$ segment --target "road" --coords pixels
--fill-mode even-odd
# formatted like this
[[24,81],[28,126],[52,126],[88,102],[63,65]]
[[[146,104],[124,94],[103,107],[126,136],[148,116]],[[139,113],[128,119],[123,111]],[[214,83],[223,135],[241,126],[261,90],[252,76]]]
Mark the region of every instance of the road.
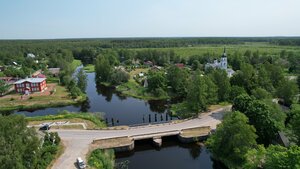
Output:
[[188,128],[209,126],[213,129],[215,129],[216,125],[220,123],[223,116],[223,112],[229,110],[232,106],[228,106],[208,113],[203,113],[197,118],[185,121],[178,123],[166,123],[162,124],[150,125],[131,127],[125,130],[52,130],[58,132],[59,135],[64,144],[65,148],[64,152],[53,165],[52,169],[69,169],[76,168],[75,162],[77,157],[81,157],[84,159],[89,150],[91,142],[96,139],[112,138],[114,137],[131,136],[149,134],[159,132],[165,132],[184,129]]

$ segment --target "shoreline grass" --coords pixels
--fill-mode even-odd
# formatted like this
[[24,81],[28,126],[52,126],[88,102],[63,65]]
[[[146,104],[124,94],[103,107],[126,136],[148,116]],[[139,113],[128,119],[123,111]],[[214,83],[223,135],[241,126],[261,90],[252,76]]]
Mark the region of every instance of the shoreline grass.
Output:
[[77,122],[79,121],[75,119],[79,119],[86,120],[91,122],[95,125],[94,127],[90,126],[89,129],[101,129],[106,127],[105,121],[103,121],[102,115],[99,113],[82,113],[63,111],[56,115],[34,116],[36,117],[26,117],[26,121],[27,119],[29,123],[47,121],[66,120],[74,120]]
[[91,64],[87,64],[89,65],[86,65],[82,68],[84,69],[86,73],[91,73],[95,72],[95,66]]

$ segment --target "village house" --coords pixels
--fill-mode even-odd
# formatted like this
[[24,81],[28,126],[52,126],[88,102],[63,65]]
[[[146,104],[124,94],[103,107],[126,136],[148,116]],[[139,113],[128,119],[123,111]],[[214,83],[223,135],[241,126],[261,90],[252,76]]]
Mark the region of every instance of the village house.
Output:
[[4,71],[5,69],[5,67],[4,66],[0,66],[0,72]]
[[182,63],[176,63],[175,66],[177,66],[179,68],[184,68],[186,66]]
[[53,75],[55,77],[57,77],[58,76],[60,72],[60,68],[48,68],[49,73]]
[[47,85],[46,82],[46,78],[25,78],[27,79],[22,79],[14,83],[15,89],[16,92],[21,93],[29,94],[31,92],[42,92],[46,89]]

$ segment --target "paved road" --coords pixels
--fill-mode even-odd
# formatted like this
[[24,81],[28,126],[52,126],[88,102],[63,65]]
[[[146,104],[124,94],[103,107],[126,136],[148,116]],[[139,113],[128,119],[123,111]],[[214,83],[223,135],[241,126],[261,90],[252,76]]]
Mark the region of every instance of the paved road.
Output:
[[55,163],[52,168],[55,169],[69,169],[76,168],[75,161],[77,157],[85,158],[85,157],[89,150],[89,147],[93,140],[97,139],[112,138],[114,137],[131,136],[149,134],[160,132],[165,132],[184,129],[189,128],[198,127],[209,126],[213,129],[216,129],[216,125],[220,123],[223,116],[223,112],[231,108],[229,105],[225,108],[219,109],[212,112],[207,113],[203,113],[197,118],[185,121],[178,123],[168,123],[153,125],[147,125],[143,126],[131,127],[126,130],[56,130],[61,138],[65,146],[65,150],[64,152]]

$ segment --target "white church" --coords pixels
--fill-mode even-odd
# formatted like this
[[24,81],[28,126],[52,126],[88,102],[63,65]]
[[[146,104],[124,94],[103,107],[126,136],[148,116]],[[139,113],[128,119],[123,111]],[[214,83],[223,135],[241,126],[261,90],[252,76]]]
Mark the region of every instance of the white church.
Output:
[[211,68],[218,69],[222,69],[226,71],[228,76],[228,77],[232,77],[235,72],[235,71],[230,68],[228,68],[227,57],[226,53],[226,49],[224,47],[224,51],[222,56],[219,62],[216,58],[213,63],[209,63],[205,64],[205,69]]

